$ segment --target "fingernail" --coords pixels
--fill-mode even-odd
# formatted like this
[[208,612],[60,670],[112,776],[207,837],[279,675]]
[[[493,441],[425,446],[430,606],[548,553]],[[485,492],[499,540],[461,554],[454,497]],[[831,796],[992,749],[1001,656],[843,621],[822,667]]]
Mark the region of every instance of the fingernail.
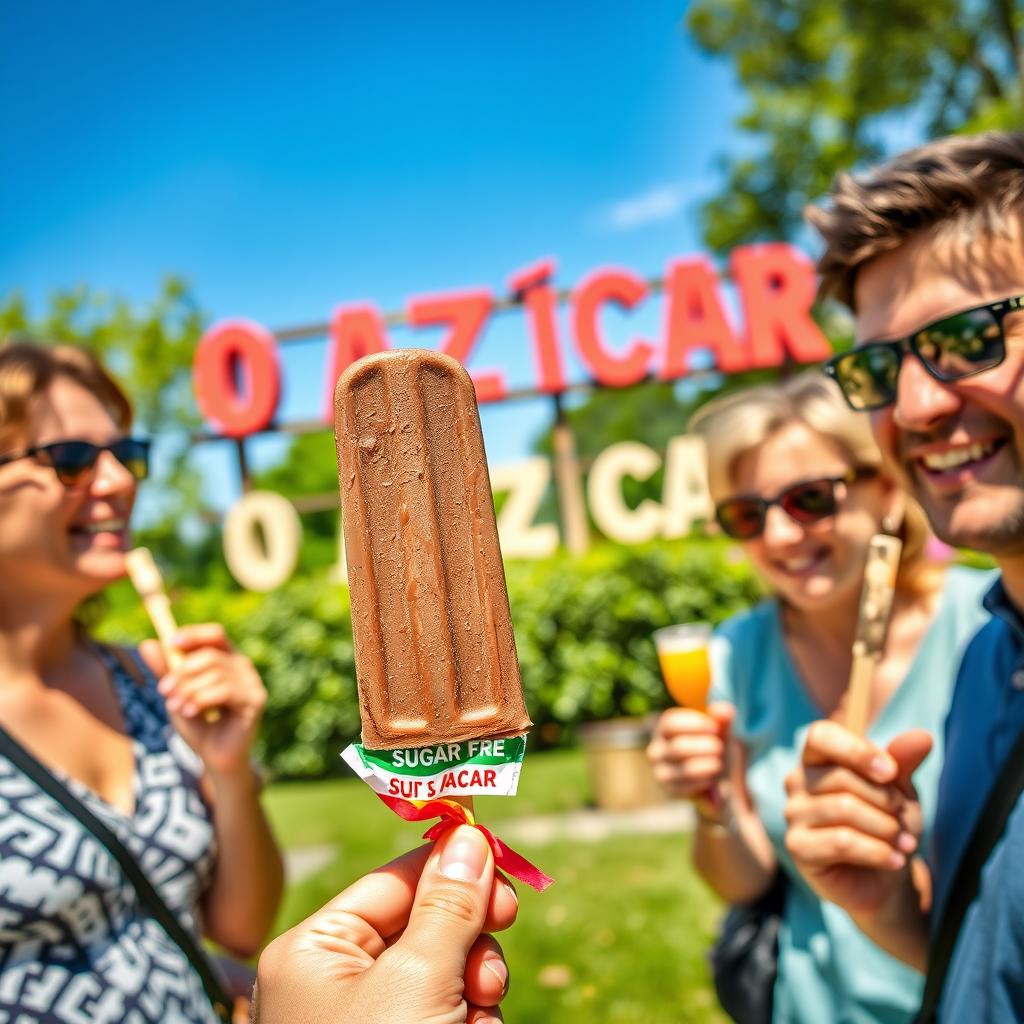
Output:
[[515,888],[508,881],[502,880],[504,886],[517,906],[519,905],[518,896]]
[[458,881],[475,882],[481,878],[487,862],[489,848],[486,839],[477,829],[464,825],[459,827],[444,842],[439,863],[439,871],[447,878]]
[[906,854],[910,854],[914,852],[918,845],[917,840],[913,835],[907,832],[901,832],[897,838],[896,844],[899,850]]
[[159,693],[165,695],[173,689],[174,683],[174,678],[170,675],[166,675],[158,682],[157,687]]
[[906,863],[906,857],[901,853],[894,851],[889,855],[889,866],[893,869],[901,869]]
[[870,763],[869,769],[870,773],[875,780],[879,782],[887,782],[892,780],[895,775],[895,767],[892,761],[886,758],[878,756],[874,758]]
[[499,957],[495,957],[484,961],[484,966],[498,979],[502,986],[501,990],[503,994],[508,981],[509,974],[507,966],[503,960]]
[[179,696],[173,696],[173,695],[167,699],[165,703],[168,710],[173,711],[177,711],[182,703],[182,698]]

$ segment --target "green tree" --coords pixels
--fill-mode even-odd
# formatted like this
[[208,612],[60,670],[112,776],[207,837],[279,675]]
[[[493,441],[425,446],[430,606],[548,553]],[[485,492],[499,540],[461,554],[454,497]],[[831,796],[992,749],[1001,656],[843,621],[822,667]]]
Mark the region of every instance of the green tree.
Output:
[[[339,507],[337,462],[333,434],[329,427],[323,430],[299,435],[292,439],[287,452],[280,462],[253,475],[252,484],[254,489],[276,492],[295,502],[302,513],[303,538],[299,564],[299,571],[306,571],[334,563],[338,556]],[[310,498],[317,502],[316,508],[308,508]]]
[[898,128],[903,136],[908,128],[921,139],[957,131],[1019,127],[1024,121],[1024,0],[694,0],[685,20],[689,31],[707,52],[728,58],[749,100],[737,123],[747,142],[723,160],[724,186],[701,210],[705,240],[719,252],[745,242],[792,237],[800,226],[803,206],[826,192],[836,173],[884,157]]
[[165,278],[155,299],[140,307],[119,296],[94,291],[85,286],[52,292],[46,312],[36,316],[21,293],[15,292],[0,303],[0,338],[15,338],[23,335],[40,342],[60,342],[82,345],[94,351],[124,384],[132,399],[138,422],[150,432],[195,428],[200,423],[191,388],[191,365],[195,347],[206,321],[184,280],[172,276]]

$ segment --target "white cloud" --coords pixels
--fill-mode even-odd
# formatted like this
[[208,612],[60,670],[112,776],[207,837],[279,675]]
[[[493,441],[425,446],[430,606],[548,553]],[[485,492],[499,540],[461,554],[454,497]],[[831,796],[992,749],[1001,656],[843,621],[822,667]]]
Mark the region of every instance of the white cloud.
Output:
[[615,232],[627,231],[646,225],[671,220],[679,214],[688,201],[693,199],[702,186],[698,183],[690,181],[677,181],[653,185],[643,192],[622,199],[608,205],[596,213],[591,222],[600,230]]

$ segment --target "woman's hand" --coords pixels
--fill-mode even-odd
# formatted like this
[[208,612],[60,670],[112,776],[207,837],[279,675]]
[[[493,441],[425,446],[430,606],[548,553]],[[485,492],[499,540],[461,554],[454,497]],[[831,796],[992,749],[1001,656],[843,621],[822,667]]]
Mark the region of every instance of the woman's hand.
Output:
[[647,755],[653,766],[655,777],[672,796],[694,800],[712,817],[722,805],[722,797],[728,784],[728,756],[729,735],[735,712],[734,705],[722,702],[710,704],[706,713],[679,707],[669,709],[660,716],[652,740],[647,749]]
[[158,689],[164,698],[174,726],[201,758],[208,772],[215,776],[228,776],[248,768],[250,751],[267,698],[265,688],[251,661],[234,649],[220,624],[181,626],[175,637],[175,648],[181,655],[179,664],[170,671],[160,645],[154,640],[145,640],[140,646],[140,654],[159,680]]
[[505,929],[513,923],[518,907],[513,888],[495,871],[490,847],[478,829],[461,825],[430,845],[421,847],[360,879],[318,912],[270,944],[259,960],[253,1019],[259,1024],[492,1024],[503,1019],[497,1006],[508,988],[508,972],[498,943],[482,931]]

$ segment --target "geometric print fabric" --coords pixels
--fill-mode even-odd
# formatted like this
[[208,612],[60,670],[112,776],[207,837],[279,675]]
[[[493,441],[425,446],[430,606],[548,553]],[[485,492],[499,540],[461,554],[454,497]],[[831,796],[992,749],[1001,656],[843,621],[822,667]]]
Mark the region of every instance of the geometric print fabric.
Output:
[[[217,1020],[199,979],[182,952],[147,911],[105,847],[71,815],[0,754],[0,1024],[214,1024]],[[78,781],[51,769],[61,782],[121,839],[169,908],[193,935],[199,936],[198,905],[212,877],[216,852],[210,812],[200,793],[201,761],[173,729],[152,676],[139,661],[141,683],[134,681],[111,653],[101,650],[120,702],[135,758],[133,814],[126,816]]]

